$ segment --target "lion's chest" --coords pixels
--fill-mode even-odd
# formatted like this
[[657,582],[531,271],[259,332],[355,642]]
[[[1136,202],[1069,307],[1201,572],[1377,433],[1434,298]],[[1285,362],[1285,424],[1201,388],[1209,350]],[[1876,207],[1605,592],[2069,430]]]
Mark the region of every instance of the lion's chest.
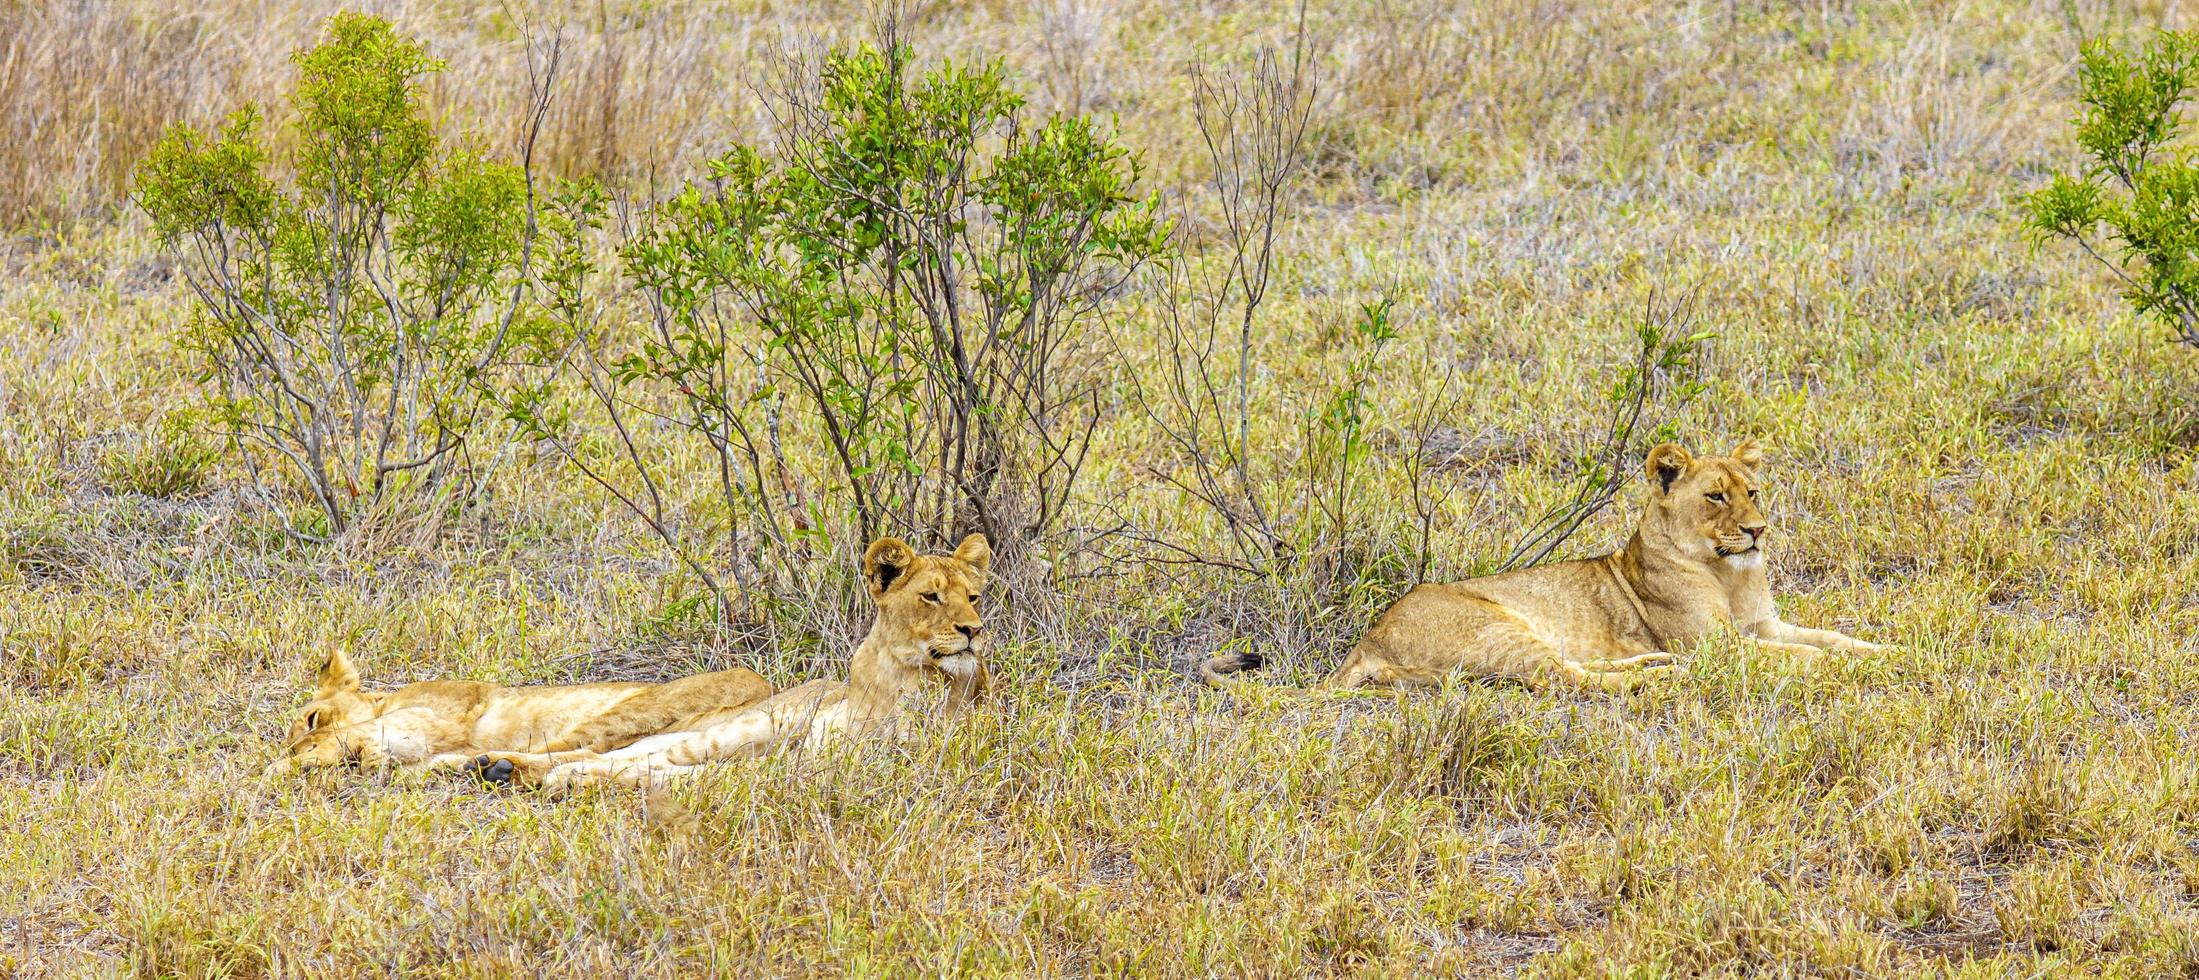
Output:
[[1777,614],[1764,574],[1759,553],[1736,557],[1748,560],[1722,559],[1717,567],[1684,578],[1652,583],[1657,589],[1647,609],[1648,620],[1665,647],[1675,649],[1689,646],[1729,624],[1746,626]]

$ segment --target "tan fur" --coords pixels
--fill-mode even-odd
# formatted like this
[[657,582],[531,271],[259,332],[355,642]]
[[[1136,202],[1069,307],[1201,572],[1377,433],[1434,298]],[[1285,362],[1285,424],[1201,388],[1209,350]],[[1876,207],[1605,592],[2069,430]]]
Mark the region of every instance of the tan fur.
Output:
[[364,691],[349,657],[339,650],[323,664],[314,696],[292,724],[281,768],[297,770],[341,765],[412,766],[452,753],[468,757],[486,751],[560,751],[584,748],[608,751],[665,729],[706,725],[771,696],[774,687],[751,670],[735,669],[685,677],[663,683],[600,683],[560,686],[504,686],[479,681],[443,680],[420,682],[387,692]]
[[848,682],[809,681],[711,725],[654,735],[614,751],[589,750],[534,753],[493,753],[473,761],[473,768],[492,781],[541,786],[556,794],[593,784],[655,785],[665,778],[712,762],[754,756],[788,745],[811,747],[836,738],[869,733],[897,717],[906,698],[917,691],[925,677],[937,675],[948,683],[945,711],[954,712],[988,694],[992,681],[981,655],[985,639],[976,603],[989,574],[991,551],[984,536],[972,534],[951,555],[920,556],[899,539],[881,539],[870,546],[864,558],[864,574],[878,611],[870,632],[851,658]]
[[[1619,552],[1595,558],[1557,563],[1453,583],[1419,585],[1384,612],[1325,684],[1331,687],[1438,684],[1451,673],[1606,690],[1630,689],[1671,662],[1670,650],[1688,647],[1712,631],[1728,627],[1759,647],[1811,658],[1821,651],[1866,652],[1882,648],[1838,633],[1789,625],[1779,618],[1759,550],[1769,533],[1757,497],[1762,450],[1752,439],[1724,457],[1695,457],[1676,444],[1659,445],[1646,457],[1649,493],[1636,533]],[[1201,669],[1209,681],[1256,664],[1238,654],[1210,659]]]

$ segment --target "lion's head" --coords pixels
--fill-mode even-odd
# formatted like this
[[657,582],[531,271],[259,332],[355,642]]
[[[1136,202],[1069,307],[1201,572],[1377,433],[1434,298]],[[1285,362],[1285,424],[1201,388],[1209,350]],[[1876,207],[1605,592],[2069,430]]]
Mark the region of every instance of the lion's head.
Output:
[[286,754],[295,759],[301,759],[331,750],[335,743],[315,735],[349,724],[374,718],[377,709],[376,696],[361,691],[359,675],[345,652],[339,649],[331,654],[321,665],[316,689],[311,699],[299,712],[289,729],[286,740]]
[[1764,454],[1756,440],[1747,440],[1726,456],[1695,456],[1681,446],[1667,442],[1650,450],[1645,467],[1653,493],[1642,518],[1645,537],[1653,535],[1686,557],[1705,562],[1721,560],[1744,567],[1758,563],[1769,526],[1760,507],[1760,487],[1756,473]]
[[878,611],[871,637],[902,660],[901,666],[913,669],[936,669],[954,679],[972,679],[982,672],[980,658],[988,641],[977,603],[988,579],[992,550],[983,534],[971,534],[949,555],[919,555],[901,539],[883,538],[870,545],[863,559],[863,574]]

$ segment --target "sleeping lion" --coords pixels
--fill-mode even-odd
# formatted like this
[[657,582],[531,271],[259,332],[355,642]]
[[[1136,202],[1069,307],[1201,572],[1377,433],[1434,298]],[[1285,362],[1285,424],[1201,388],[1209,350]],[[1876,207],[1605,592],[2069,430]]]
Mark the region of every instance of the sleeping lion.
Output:
[[496,751],[611,750],[664,730],[706,726],[771,696],[775,688],[759,674],[739,668],[684,677],[662,683],[605,682],[568,685],[509,686],[473,680],[430,680],[387,691],[365,691],[349,656],[339,649],[321,665],[316,689],[291,726],[277,769],[294,771],[340,766],[419,768],[442,754]]

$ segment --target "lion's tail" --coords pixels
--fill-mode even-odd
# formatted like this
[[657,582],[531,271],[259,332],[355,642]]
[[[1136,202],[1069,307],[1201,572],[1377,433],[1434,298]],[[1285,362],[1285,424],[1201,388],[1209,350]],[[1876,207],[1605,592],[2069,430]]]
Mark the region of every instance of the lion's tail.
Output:
[[1227,679],[1228,675],[1257,670],[1265,664],[1265,657],[1256,651],[1237,651],[1218,654],[1201,661],[1197,668],[1202,679],[1209,687],[1224,688],[1232,683]]

